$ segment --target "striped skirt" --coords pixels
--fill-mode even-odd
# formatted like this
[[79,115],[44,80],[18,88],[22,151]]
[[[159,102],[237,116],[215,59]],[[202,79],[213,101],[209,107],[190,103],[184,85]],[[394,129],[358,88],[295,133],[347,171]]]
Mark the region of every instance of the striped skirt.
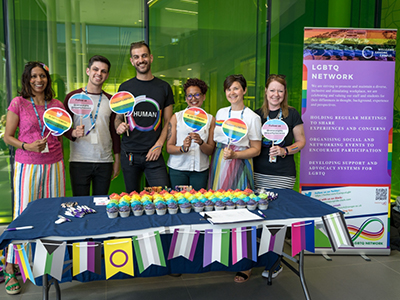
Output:
[[262,188],[267,189],[279,188],[280,189],[293,189],[294,186],[296,181],[296,177],[294,176],[281,176],[269,175],[258,173],[254,173],[255,188],[258,189]]
[[[218,143],[211,161],[209,179],[209,188],[215,190],[222,189],[226,190],[231,189],[238,189],[243,190],[247,188],[254,189],[253,168],[253,164],[252,159],[237,159],[225,160],[223,157],[223,151],[226,145]],[[248,148],[230,145],[230,148],[235,151],[241,151]]]
[[14,187],[14,212],[13,217],[14,219],[19,216],[29,203],[37,199],[43,198],[64,197],[65,195],[65,179],[64,162],[62,160],[53,164],[26,164],[15,162],[14,175],[13,181]]
[[[26,164],[15,162],[14,167],[14,176],[13,180],[14,190],[14,208],[13,219],[19,216],[29,203],[37,199],[43,198],[64,197],[65,195],[65,179],[64,162],[62,161],[52,164]],[[8,245],[7,260],[8,263],[16,263],[13,248],[13,244]]]

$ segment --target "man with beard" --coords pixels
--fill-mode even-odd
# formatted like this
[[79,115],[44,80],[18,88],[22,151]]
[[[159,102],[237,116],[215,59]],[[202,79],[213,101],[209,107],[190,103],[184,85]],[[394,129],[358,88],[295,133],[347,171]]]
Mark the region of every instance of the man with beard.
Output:
[[[134,112],[128,117],[125,123],[123,114],[117,115],[115,122],[115,126],[117,134],[123,134],[122,141],[122,146],[121,165],[124,177],[126,192],[136,191],[140,191],[140,180],[144,171],[149,186],[169,186],[169,179],[162,153],[162,148],[166,139],[168,125],[173,112],[173,108],[174,100],[172,90],[168,83],[158,78],[154,77],[151,71],[151,64],[153,61],[153,56],[148,45],[144,42],[136,42],[131,44],[130,51],[131,56],[130,61],[135,68],[137,73],[135,77],[121,84],[118,92],[125,91],[129,92],[135,97]],[[163,118],[164,126],[162,123]]]
[[[90,195],[90,188],[92,184],[92,195],[108,195],[111,180],[118,176],[120,169],[120,146],[121,142],[119,137],[116,133],[114,126],[116,114],[111,111],[109,104],[110,95],[102,90],[103,85],[108,77],[111,64],[107,58],[99,55],[95,55],[89,61],[86,73],[89,78],[86,86],[71,92],[67,95],[64,101],[64,105],[66,109],[73,118],[74,124],[80,124],[73,130],[69,130],[65,135],[74,141],[70,143],[70,150],[69,169],[73,196],[86,196]],[[70,109],[68,104],[69,100],[72,96],[83,92],[93,100],[93,110],[88,117],[83,119],[79,116],[73,114]],[[113,151],[115,159],[113,159]]]

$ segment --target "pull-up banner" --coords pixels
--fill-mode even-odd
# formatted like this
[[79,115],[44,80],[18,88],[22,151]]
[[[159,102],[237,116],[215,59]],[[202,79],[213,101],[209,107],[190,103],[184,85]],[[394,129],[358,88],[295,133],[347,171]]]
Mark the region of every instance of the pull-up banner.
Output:
[[[300,187],[302,193],[330,204],[344,212],[349,231],[355,248],[339,248],[351,252],[389,254],[389,221],[392,145],[395,62],[396,30],[372,29],[310,28],[305,28],[304,37],[303,69],[302,115],[307,143],[301,154]],[[330,247],[327,239],[322,233],[315,244],[321,248]]]

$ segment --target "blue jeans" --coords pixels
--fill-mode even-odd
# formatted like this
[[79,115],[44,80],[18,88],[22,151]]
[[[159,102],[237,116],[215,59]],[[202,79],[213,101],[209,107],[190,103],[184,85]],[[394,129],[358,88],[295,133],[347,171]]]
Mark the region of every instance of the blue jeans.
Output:
[[197,191],[201,189],[202,188],[206,189],[207,187],[208,175],[208,170],[202,171],[203,172],[189,171],[183,171],[177,170],[170,168],[169,171],[171,186],[174,189],[176,185],[190,185]]
[[74,162],[70,162],[69,167],[70,177],[73,196],[90,196],[90,187],[92,184],[92,195],[108,195],[111,179],[113,168],[113,163],[96,163]]
[[146,157],[147,153],[139,154],[134,153],[131,161],[129,161],[129,153],[122,152],[121,155],[121,167],[123,172],[125,187],[127,193],[134,191],[140,192],[141,188],[140,183],[143,172],[144,172],[148,186],[161,186],[162,188],[169,187],[170,185],[168,174],[164,160],[162,154],[159,156],[158,160],[154,161],[146,161]]

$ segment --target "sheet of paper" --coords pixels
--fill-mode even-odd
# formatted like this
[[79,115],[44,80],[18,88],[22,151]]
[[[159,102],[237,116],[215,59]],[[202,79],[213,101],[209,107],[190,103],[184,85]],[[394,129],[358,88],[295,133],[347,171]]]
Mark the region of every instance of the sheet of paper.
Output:
[[246,222],[251,221],[264,220],[264,218],[254,213],[253,213],[246,209],[232,209],[230,210],[212,211],[204,212],[200,212],[200,216],[201,215],[211,223],[214,224],[234,223],[241,222]]

